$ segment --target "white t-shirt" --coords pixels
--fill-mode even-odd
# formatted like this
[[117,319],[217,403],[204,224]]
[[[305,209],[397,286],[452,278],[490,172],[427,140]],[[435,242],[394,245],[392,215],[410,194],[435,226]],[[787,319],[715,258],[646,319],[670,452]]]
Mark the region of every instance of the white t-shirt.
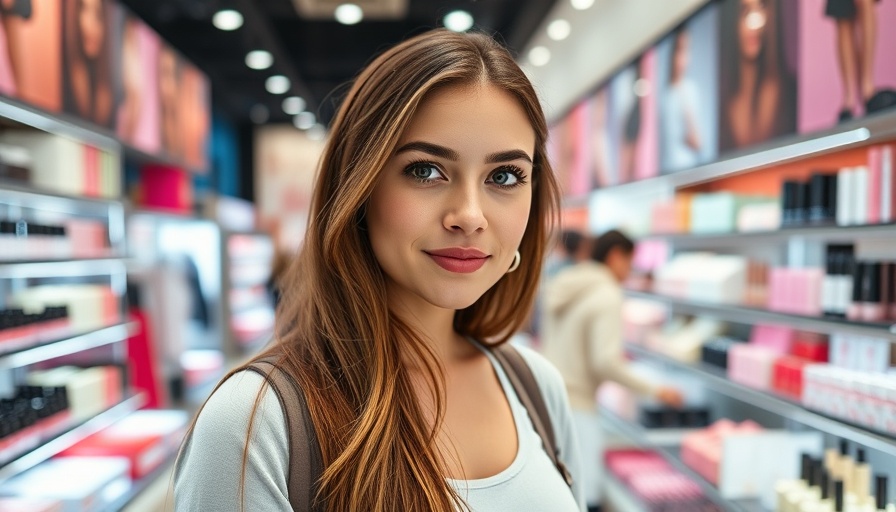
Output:
[[[495,360],[489,355],[511,408],[518,435],[518,453],[509,467],[492,477],[476,480],[448,480],[473,512],[516,512],[522,510],[533,512],[574,512],[584,510],[584,496],[577,477],[581,475],[579,455],[570,410],[562,377],[543,357],[528,349],[519,347],[519,351],[532,369],[543,395],[553,424],[561,460],[565,463],[575,482],[571,491],[544,451],[539,437],[503,371]],[[241,372],[229,379],[211,396],[198,419],[193,433],[177,462],[175,473],[175,507],[176,511],[239,510],[238,493],[243,451],[252,407],[264,381],[261,376],[253,372]],[[283,412],[274,391],[268,387],[260,402],[249,446],[244,492],[245,510],[291,510],[288,498],[288,439]]]

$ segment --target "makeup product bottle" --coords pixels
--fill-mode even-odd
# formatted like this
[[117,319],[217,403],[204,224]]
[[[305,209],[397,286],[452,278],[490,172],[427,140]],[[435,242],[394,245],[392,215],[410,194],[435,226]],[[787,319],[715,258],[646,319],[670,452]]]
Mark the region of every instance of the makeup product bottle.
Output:
[[883,474],[877,474],[875,477],[876,488],[875,489],[875,498],[874,511],[879,512],[887,512],[887,503],[888,485],[887,476]]
[[849,454],[849,447],[848,442],[844,439],[840,439],[840,450],[839,473],[833,477],[839,480],[842,480],[846,489],[851,489],[851,485],[854,468],[854,460]]
[[868,262],[866,265],[862,281],[861,303],[859,313],[859,319],[866,322],[880,322],[884,321],[886,317],[881,286],[882,284],[882,264],[879,262]]
[[782,187],[782,227],[792,227],[798,224],[797,220],[801,215],[798,211],[800,207],[799,202],[799,197],[801,193],[802,183],[788,180],[783,182]]
[[838,317],[845,318],[850,307],[851,302],[853,298],[854,276],[856,269],[856,263],[854,255],[854,248],[851,246],[844,246],[844,250],[840,255],[840,267],[836,282],[836,312]]
[[809,454],[803,453],[801,456],[801,468],[800,479],[795,481],[783,494],[778,494],[778,512],[799,512],[799,504],[804,498],[814,484],[813,473],[813,467],[814,461]]
[[853,470],[853,475],[851,489],[848,489],[847,497],[851,493],[855,496],[857,505],[861,507],[871,503],[871,468],[866,459],[866,451],[862,448],[857,449],[856,463]]
[[843,480],[835,480],[834,483],[833,512],[844,512],[844,490],[845,488]]
[[885,223],[893,222],[896,218],[896,212],[894,212],[894,201],[896,201],[896,175],[894,175],[893,156],[893,146],[889,144],[880,147],[881,165],[881,191],[880,222]]
[[846,316],[849,320],[858,321],[862,318],[863,288],[864,274],[866,270],[866,262],[856,261],[852,278],[852,287],[851,294],[852,300],[848,307]]
[[830,512],[828,506],[832,505],[830,497],[830,476],[828,471],[823,466],[820,470],[820,476],[818,480],[818,492],[807,493],[806,499],[800,505],[799,512]]
[[836,200],[837,212],[836,217],[837,225],[846,226],[855,224],[853,213],[855,200],[855,174],[852,168],[842,168],[837,176],[837,202]]
[[868,200],[870,192],[870,182],[869,171],[866,166],[859,166],[854,169],[854,194],[852,206],[853,210],[852,216],[853,224],[862,225],[868,224]]
[[836,185],[837,179],[836,174],[816,172],[812,174],[809,183],[809,195],[808,222],[812,224],[826,224],[833,223],[836,218]]
[[891,320],[896,320],[896,263],[889,263],[889,278],[887,286],[889,301],[888,310],[889,308],[888,317]]

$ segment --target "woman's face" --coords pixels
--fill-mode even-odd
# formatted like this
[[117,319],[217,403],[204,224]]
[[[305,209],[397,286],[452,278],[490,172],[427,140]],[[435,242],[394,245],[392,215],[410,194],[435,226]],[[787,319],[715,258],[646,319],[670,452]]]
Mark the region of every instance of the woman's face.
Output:
[[98,58],[101,52],[105,35],[103,4],[103,0],[77,0],[78,10],[78,21],[84,53],[89,58]]
[[469,307],[505,275],[522,240],[531,207],[535,133],[524,110],[513,96],[493,85],[451,86],[431,93],[422,103],[381,173],[367,207],[366,224],[374,254],[386,276],[390,301],[406,307],[428,306],[454,310]]
[[759,55],[762,49],[764,34],[768,18],[767,0],[740,0],[740,7],[738,27],[738,33],[742,57],[748,60],[755,60]]
[[680,79],[686,72],[689,64],[690,42],[687,31],[682,31],[676,36],[675,53],[673,62],[674,70],[673,76]]

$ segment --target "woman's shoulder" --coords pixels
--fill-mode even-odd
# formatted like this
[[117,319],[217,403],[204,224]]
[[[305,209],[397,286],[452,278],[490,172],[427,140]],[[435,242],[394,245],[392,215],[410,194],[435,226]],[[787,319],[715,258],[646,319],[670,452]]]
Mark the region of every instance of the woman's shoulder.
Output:
[[531,370],[543,394],[547,400],[549,408],[551,408],[562,405],[566,400],[566,393],[564,380],[561,374],[557,368],[541,354],[530,348],[520,345],[514,344],[514,348],[519,352]]

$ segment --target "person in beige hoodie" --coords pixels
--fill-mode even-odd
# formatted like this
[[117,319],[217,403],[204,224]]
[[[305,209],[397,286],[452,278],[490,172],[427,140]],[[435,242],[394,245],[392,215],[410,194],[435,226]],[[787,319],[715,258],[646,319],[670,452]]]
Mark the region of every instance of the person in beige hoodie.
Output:
[[676,407],[683,403],[679,390],[655,384],[640,377],[630,370],[623,353],[622,285],[631,271],[634,243],[620,231],[612,230],[600,236],[592,245],[589,258],[585,258],[565,268],[545,284],[542,294],[543,316],[540,340],[543,354],[558,368],[565,380],[585,464],[584,480],[589,511],[600,510],[600,489],[602,485],[602,436],[595,398],[597,389],[604,381],[614,381],[639,394]]

